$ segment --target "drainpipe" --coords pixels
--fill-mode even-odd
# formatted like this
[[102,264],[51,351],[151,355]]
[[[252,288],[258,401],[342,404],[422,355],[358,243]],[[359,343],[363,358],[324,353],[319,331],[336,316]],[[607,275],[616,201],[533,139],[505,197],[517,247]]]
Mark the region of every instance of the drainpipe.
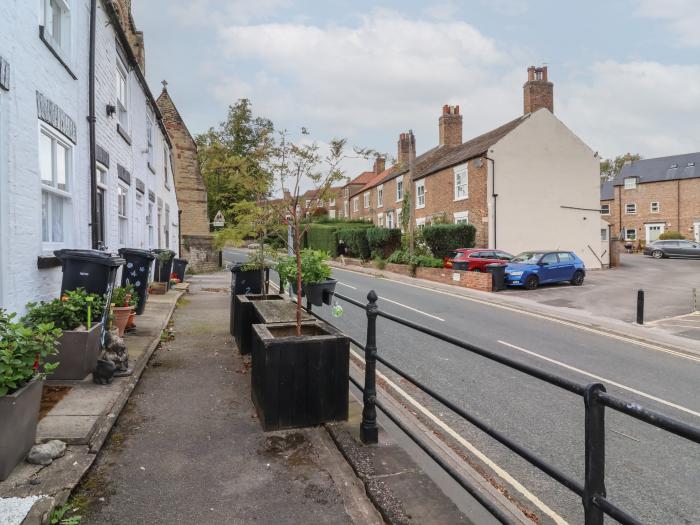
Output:
[[492,171],[492,187],[493,209],[493,238],[494,242],[493,249],[497,249],[497,199],[498,195],[495,191],[496,172],[495,167],[495,160],[486,156],[487,161],[491,161]]
[[178,256],[180,259],[183,255],[182,248],[182,210],[178,208]]
[[97,181],[96,158],[96,126],[95,103],[95,68],[96,52],[95,48],[96,32],[96,20],[97,0],[91,0],[90,17],[89,72],[89,114],[87,118],[89,125],[89,151],[90,175],[91,235],[93,249],[98,249],[100,243],[98,226],[97,211]]
[[680,179],[678,179],[677,182],[677,230],[675,231],[681,232],[680,215],[680,209],[681,205],[680,198]]

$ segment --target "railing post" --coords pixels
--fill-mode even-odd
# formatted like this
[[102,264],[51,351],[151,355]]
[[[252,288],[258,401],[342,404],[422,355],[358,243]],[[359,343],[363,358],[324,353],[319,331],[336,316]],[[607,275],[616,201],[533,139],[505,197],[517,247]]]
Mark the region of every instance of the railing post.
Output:
[[360,435],[361,441],[365,444],[374,444],[378,443],[378,428],[376,420],[376,358],[377,354],[376,339],[376,326],[377,312],[378,308],[376,302],[378,298],[374,290],[371,290],[367,296],[369,302],[366,307],[367,319],[367,336],[365,348],[365,373],[362,420],[360,430]]
[[604,525],[604,512],[594,504],[596,496],[606,497],[605,480],[605,436],[604,407],[599,399],[598,394],[607,390],[601,383],[593,383],[586,386],[584,393],[585,415],[585,476],[583,500],[585,525]]

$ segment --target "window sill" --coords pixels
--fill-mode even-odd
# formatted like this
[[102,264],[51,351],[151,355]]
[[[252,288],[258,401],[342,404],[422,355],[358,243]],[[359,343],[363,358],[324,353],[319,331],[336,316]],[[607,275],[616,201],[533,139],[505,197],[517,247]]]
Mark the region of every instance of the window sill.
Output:
[[468,194],[467,196],[461,197],[457,197],[453,199],[454,202],[466,200],[468,200]]
[[147,165],[148,169],[155,175],[156,174],[156,170],[148,161]]
[[45,34],[45,30],[44,26],[39,25],[39,32],[40,40],[44,43],[59,62],[66,70],[71,77],[75,80],[77,80],[77,76],[73,72],[70,67],[64,59],[60,51],[54,45],[50,36]]
[[62,266],[61,262],[57,257],[53,256],[37,256],[37,269],[48,269]]
[[117,123],[117,130],[118,134],[122,137],[127,144],[131,145],[132,143],[131,137],[121,125],[121,124]]

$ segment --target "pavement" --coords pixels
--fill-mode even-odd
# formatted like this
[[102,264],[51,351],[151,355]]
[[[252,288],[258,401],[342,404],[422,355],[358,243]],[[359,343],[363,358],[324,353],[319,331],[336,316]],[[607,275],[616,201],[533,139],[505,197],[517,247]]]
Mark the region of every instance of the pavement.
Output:
[[[138,381],[152,353],[159,344],[161,333],[168,323],[178,300],[187,289],[186,285],[178,285],[179,289],[171,291],[164,295],[150,295],[145,313],[136,319],[137,330],[125,336],[125,340],[133,369],[133,375],[114,379],[110,385],[95,385],[90,376],[82,381],[46,381],[46,388],[67,387],[67,394],[58,401],[38,423],[36,443],[58,439],[68,443],[65,455],[48,466],[42,466],[20,463],[6,480],[0,483],[0,525],[34,525],[46,522],[53,509],[64,504],[72,491],[95,460],[96,455]],[[6,504],[15,509],[11,518],[4,515]]]
[[[187,524],[255,523],[384,524],[383,514],[392,518],[392,523],[471,523],[411,460],[407,453],[383,439],[383,448],[355,446],[355,451],[344,450],[354,467],[361,463],[365,470],[355,472],[336,446],[336,441],[357,444],[357,420],[335,426],[333,438],[325,427],[264,433],[250,399],[250,360],[240,355],[228,331],[229,272],[191,277],[191,292],[174,316],[174,339],[160,347],[154,355],[93,468],[77,490],[72,501],[80,506],[84,524],[140,523]],[[365,484],[381,485],[379,492],[368,490]],[[354,400],[350,412],[356,415],[361,410]],[[426,490],[422,497],[416,497],[416,486]],[[375,495],[379,511],[367,493]]]
[[[339,283],[336,291],[364,303],[369,289],[378,292],[380,309],[493,352],[583,384],[601,381],[612,393],[632,403],[638,403],[696,426],[700,425],[700,399],[697,388],[700,365],[697,341],[675,336],[658,327],[638,327],[620,319],[611,319],[586,311],[541,304],[522,297],[460,289],[369,269],[333,268]],[[490,424],[553,465],[582,482],[583,478],[583,400],[455,346],[443,343],[386,320],[378,320],[378,354],[473,415]],[[700,522],[700,508],[696,495],[700,480],[700,451],[695,445],[610,410],[606,416],[607,490],[613,501],[646,523],[683,524]],[[383,366],[379,366],[379,378],[385,385],[380,395],[397,397],[469,464],[541,523],[582,523],[581,499]],[[338,299],[345,310],[341,318],[331,317],[328,307],[316,310],[322,317],[362,342],[366,329],[365,311]],[[226,259],[245,258],[245,252],[227,249]]]

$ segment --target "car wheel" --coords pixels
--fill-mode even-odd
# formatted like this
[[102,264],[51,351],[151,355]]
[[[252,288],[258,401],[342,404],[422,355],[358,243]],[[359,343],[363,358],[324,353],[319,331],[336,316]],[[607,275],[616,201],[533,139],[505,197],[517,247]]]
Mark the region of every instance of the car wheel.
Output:
[[580,286],[583,284],[584,280],[584,273],[579,270],[574,273],[574,274],[571,281],[570,281],[572,285],[576,286]]
[[651,256],[656,259],[660,259],[664,257],[664,253],[660,250],[653,250]]
[[533,290],[537,288],[539,284],[539,280],[537,276],[531,275],[526,280],[524,284],[525,288],[529,290]]

